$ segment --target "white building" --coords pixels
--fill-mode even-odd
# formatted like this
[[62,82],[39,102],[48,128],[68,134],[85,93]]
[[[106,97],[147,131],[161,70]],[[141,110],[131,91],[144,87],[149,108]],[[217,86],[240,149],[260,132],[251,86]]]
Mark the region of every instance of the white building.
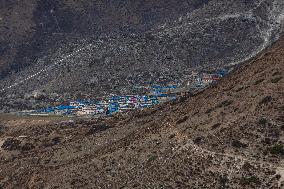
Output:
[[75,113],[77,114],[75,115],[80,116],[93,115],[97,114],[97,107],[95,106],[85,106],[87,107],[83,107]]

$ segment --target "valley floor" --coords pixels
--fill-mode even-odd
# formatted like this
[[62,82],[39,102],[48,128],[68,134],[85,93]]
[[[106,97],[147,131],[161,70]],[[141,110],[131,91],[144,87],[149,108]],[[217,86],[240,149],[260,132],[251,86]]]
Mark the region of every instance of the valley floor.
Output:
[[284,39],[281,39],[264,53],[250,62],[243,64],[236,71],[216,85],[190,98],[181,98],[176,102],[170,102],[148,109],[136,111],[128,114],[118,114],[112,117],[84,120],[41,121],[4,119],[0,119],[0,186],[6,188],[175,188],[283,188],[284,180],[284,78]]

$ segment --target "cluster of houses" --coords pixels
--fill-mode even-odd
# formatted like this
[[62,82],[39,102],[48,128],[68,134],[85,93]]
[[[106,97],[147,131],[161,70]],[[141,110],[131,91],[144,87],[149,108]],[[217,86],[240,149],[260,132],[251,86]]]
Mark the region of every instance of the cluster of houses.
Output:
[[57,115],[71,115],[82,116],[105,115],[109,115],[116,112],[123,112],[135,109],[141,109],[150,107],[160,103],[174,98],[173,96],[169,96],[163,94],[159,95],[145,95],[141,96],[137,95],[132,95],[120,96],[112,95],[104,100],[98,101],[84,101],[80,100],[72,101],[67,105],[61,105],[44,109],[38,110],[37,112],[38,114]]
[[191,84],[190,88],[193,89],[202,89],[207,87],[207,86],[218,82],[220,79],[228,74],[228,71],[226,70],[219,70],[214,73],[210,74],[206,73],[195,74],[194,76],[194,80],[196,80]]
[[191,87],[175,84],[164,86],[159,85],[151,86],[151,91],[149,95],[124,95],[126,96],[111,95],[108,97],[101,100],[80,100],[72,101],[56,106],[33,111],[30,111],[29,114],[46,115],[62,115],[85,116],[104,115],[108,115],[112,114],[116,112],[123,112],[135,109],[142,109],[146,108],[151,107],[160,103],[175,99],[179,96],[181,96],[192,90],[202,89],[211,84],[215,83],[227,74],[227,71],[221,70],[213,74],[202,73],[194,75],[194,82],[189,86]]

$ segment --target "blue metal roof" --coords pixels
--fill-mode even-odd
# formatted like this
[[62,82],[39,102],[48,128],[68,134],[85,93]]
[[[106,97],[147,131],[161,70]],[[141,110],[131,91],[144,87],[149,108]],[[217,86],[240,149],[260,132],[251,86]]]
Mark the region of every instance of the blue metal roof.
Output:
[[74,109],[77,107],[75,106],[71,106],[61,105],[54,108],[58,110],[63,110]]
[[168,97],[168,95],[166,94],[162,94],[158,95],[158,97]]

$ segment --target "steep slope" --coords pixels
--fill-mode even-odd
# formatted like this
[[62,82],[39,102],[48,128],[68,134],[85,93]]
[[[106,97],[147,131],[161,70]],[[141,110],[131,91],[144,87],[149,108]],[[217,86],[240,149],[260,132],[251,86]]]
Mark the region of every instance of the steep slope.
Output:
[[29,119],[20,121],[3,119],[1,139],[2,147],[0,155],[0,179],[4,188],[20,188],[24,186],[32,188],[178,188],[279,188],[284,185],[284,113],[284,37],[282,39],[253,60],[242,65],[233,73],[215,86],[211,87],[196,95],[173,102],[142,111],[132,112],[108,118],[89,120],[78,120],[71,122],[52,123],[45,125],[38,126]]
[[0,50],[1,56],[0,63],[3,67],[1,70],[0,79],[6,76],[12,71],[18,71],[30,64],[53,47],[58,48],[58,45],[52,44],[59,40],[63,43],[66,35],[81,37],[104,35],[126,34],[130,32],[139,32],[146,31],[150,28],[166,21],[174,19],[185,13],[189,12],[207,3],[209,0],[182,0],[178,3],[172,0],[168,1],[134,1],[119,1],[115,0],[107,1],[96,0],[88,1],[78,1],[68,0],[60,1],[56,0],[52,1],[38,0],[25,0],[23,1],[4,1],[0,3],[0,20],[1,46]]
[[[171,1],[150,1],[146,3],[137,2],[133,4],[126,0],[124,5],[121,1],[109,1],[108,4],[97,1],[77,3],[70,1],[54,4],[38,2],[33,10],[36,27],[35,32],[25,41],[30,47],[23,46],[18,49],[18,55],[11,68],[3,69],[0,86],[2,101],[2,109],[6,107],[13,107],[16,101],[20,104],[26,93],[30,93],[36,90],[51,94],[56,93],[62,97],[68,98],[77,97],[84,93],[92,97],[100,97],[110,93],[121,94],[134,93],[134,86],[142,86],[151,83],[161,84],[171,82],[179,83],[187,79],[190,72],[194,70],[211,69],[234,65],[256,55],[277,38],[281,30],[284,6],[282,0],[221,1],[217,0],[205,1],[192,1],[175,2]],[[94,11],[93,6],[97,6],[98,10]],[[10,58],[15,56],[8,53]],[[137,18],[137,23],[132,19]],[[125,25],[124,29],[118,28]],[[69,25],[65,23],[67,18]],[[6,58],[3,62],[9,62]]]

